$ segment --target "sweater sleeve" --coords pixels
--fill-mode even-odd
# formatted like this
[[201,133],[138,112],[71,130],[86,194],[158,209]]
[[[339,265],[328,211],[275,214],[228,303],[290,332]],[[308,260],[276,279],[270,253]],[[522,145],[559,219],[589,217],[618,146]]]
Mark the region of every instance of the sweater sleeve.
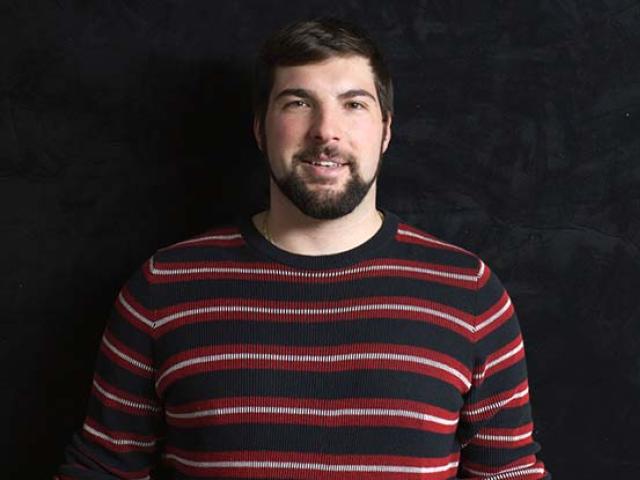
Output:
[[155,371],[153,346],[153,309],[150,303],[149,285],[145,271],[149,271],[149,261],[129,279],[119,292],[100,343],[85,421],[65,451],[65,462],[60,468],[56,480],[79,479],[148,479],[156,462],[159,441],[163,431],[162,412],[154,387]]
[[534,427],[532,422],[524,347],[518,319],[508,294],[498,278],[481,260],[478,275],[474,334],[475,362],[471,388],[466,397],[460,420],[459,437],[462,447],[459,477],[467,479],[500,480],[509,479],[526,480],[551,479],[550,475],[536,455],[541,446],[532,437]]

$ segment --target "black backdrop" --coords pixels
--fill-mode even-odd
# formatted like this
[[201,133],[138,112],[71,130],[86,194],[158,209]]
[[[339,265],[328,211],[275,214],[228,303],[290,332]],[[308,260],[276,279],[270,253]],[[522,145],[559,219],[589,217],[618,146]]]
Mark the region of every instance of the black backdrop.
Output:
[[119,286],[155,249],[233,217],[237,211],[256,212],[266,202],[266,173],[251,135],[249,84],[253,53],[267,33],[293,19],[329,13],[362,23],[381,44],[393,71],[397,96],[393,139],[381,173],[379,203],[431,233],[475,251],[499,274],[514,299],[525,336],[537,438],[544,447],[540,455],[558,479],[640,478],[640,463],[635,442],[640,423],[637,410],[640,386],[640,2],[627,0],[443,1],[206,1],[126,0],[37,2],[4,0],[0,5],[0,230],[2,439],[2,478],[47,478],[61,459],[63,447],[82,422],[99,337]]

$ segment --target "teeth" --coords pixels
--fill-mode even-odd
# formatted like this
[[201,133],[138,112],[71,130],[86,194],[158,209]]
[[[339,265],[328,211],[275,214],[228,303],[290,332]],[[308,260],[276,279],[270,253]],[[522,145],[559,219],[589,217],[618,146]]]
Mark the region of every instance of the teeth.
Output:
[[333,162],[325,161],[321,161],[319,162],[312,162],[313,165],[317,165],[327,167],[336,167],[340,164]]

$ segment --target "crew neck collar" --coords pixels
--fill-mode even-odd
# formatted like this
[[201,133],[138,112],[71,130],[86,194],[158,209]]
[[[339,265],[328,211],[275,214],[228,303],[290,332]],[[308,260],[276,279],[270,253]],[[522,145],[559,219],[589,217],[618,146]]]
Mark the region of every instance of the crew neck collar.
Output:
[[258,230],[251,220],[251,216],[237,216],[237,224],[244,239],[249,247],[257,251],[258,255],[268,257],[272,260],[298,268],[318,269],[335,268],[347,266],[356,263],[369,257],[382,247],[390,242],[395,236],[397,229],[398,217],[384,208],[379,208],[384,215],[383,223],[376,233],[363,243],[349,250],[333,254],[321,255],[306,255],[289,252],[269,242]]

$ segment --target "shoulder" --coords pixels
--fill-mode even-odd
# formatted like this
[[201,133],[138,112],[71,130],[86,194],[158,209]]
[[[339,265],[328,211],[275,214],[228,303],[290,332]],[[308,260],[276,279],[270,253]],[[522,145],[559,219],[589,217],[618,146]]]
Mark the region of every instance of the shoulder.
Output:
[[475,277],[476,281],[481,281],[487,277],[489,269],[479,256],[463,247],[441,238],[401,219],[399,219],[396,235],[396,244],[400,255],[419,261],[445,266],[455,271],[460,271]]
[[218,246],[222,247],[241,244],[243,240],[239,227],[236,225],[229,224],[227,225],[213,227],[201,233],[159,249],[157,253],[174,251],[192,248],[207,246],[215,247]]
[[213,227],[205,231],[161,248],[157,250],[149,260],[152,269],[162,263],[195,263],[205,261],[223,260],[227,258],[233,258],[238,249],[245,245],[245,241],[238,226],[233,223]]

